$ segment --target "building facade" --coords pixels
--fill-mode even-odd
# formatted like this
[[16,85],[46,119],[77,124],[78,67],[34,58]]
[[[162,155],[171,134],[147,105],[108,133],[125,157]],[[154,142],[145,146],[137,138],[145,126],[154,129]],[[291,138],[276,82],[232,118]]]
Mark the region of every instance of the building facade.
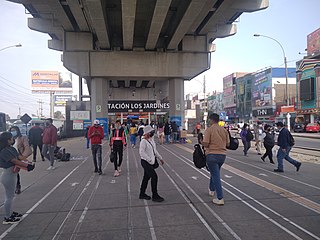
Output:
[[239,122],[249,122],[249,121],[252,117],[252,105],[251,96],[252,98],[251,90],[253,75],[249,73],[237,79],[236,90],[237,101],[236,106],[237,115],[239,116]]

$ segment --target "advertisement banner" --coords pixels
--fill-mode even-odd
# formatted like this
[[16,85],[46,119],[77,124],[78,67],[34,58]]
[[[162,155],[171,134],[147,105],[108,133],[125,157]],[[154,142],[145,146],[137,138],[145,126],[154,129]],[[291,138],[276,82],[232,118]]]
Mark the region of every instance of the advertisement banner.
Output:
[[265,109],[269,107],[272,107],[272,81],[271,68],[267,69],[267,70],[254,74],[252,82],[252,108],[255,109],[260,109],[264,108]]
[[70,111],[70,120],[90,120],[90,111]]
[[67,93],[72,94],[72,76],[70,72],[64,73],[60,73],[57,71],[37,71],[33,70],[35,71],[31,71],[31,89],[33,94],[47,94],[53,92],[60,94],[63,93]]
[[72,101],[72,95],[54,95],[54,105],[57,106],[66,106],[66,102],[68,101]]

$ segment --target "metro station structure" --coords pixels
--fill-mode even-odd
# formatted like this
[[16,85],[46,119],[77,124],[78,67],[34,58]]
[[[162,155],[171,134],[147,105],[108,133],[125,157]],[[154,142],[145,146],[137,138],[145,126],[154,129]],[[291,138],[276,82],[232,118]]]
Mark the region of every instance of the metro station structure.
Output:
[[[49,48],[62,52],[63,65],[71,72],[86,80],[88,85],[90,100],[91,118],[124,118],[132,116],[147,116],[149,121],[158,115],[165,115],[181,124],[184,122],[184,81],[188,81],[210,68],[211,62],[211,54],[215,49],[214,40],[234,35],[237,31],[237,26],[234,22],[245,12],[253,12],[265,9],[269,6],[269,0],[118,0],[9,0],[24,5],[26,11],[32,15],[28,20],[29,29],[49,34],[51,38],[48,43]],[[82,96],[82,83],[79,90]]]

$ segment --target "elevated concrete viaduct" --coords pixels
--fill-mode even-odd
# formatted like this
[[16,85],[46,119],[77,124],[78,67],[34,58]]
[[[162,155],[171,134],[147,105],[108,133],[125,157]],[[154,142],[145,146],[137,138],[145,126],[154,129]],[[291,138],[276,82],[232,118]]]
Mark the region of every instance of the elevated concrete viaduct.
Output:
[[[235,34],[237,30],[235,22],[242,13],[258,11],[267,8],[269,4],[269,0],[46,0],[10,0],[10,1],[23,4],[32,17],[28,19],[28,26],[33,30],[49,34],[52,38],[48,43],[49,48],[63,52],[63,64],[67,69],[83,78],[87,81],[91,98],[91,118],[108,117],[108,101],[120,101],[151,100],[159,102],[166,101],[170,103],[169,116],[180,117],[183,123],[184,117],[184,81],[189,80],[210,68],[211,53],[214,48],[213,41],[217,38],[224,38]],[[101,106],[101,111],[96,112],[97,106]]]

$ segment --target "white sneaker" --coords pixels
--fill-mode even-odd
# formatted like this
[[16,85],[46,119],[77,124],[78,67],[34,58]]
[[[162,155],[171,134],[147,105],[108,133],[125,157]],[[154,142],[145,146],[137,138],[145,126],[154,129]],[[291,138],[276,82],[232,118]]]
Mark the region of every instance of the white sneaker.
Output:
[[118,171],[116,170],[114,174],[114,177],[118,177],[120,175]]
[[209,188],[208,194],[209,192],[209,196],[214,197],[215,195],[215,191],[211,191]]
[[51,169],[52,170],[56,169],[56,167],[52,166]]
[[121,173],[121,169],[122,168],[118,167],[118,172]]
[[212,201],[214,204],[219,205],[224,205],[224,199],[220,199],[220,200],[216,198],[215,197]]
[[48,170],[52,170],[52,166],[50,166],[46,169]]

